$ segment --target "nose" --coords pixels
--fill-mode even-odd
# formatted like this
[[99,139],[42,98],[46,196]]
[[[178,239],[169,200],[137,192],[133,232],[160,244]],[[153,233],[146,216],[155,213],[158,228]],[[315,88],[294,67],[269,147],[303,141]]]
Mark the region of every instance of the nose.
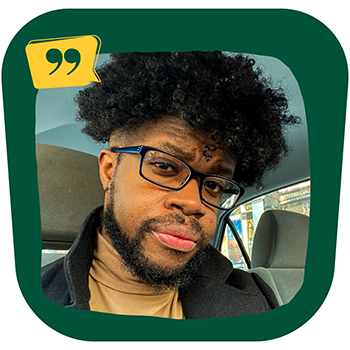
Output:
[[182,210],[183,214],[187,216],[191,216],[192,215],[199,218],[205,215],[207,208],[205,204],[201,201],[200,194],[199,183],[199,179],[194,178],[189,181],[185,187],[180,190],[176,191],[170,191],[167,196],[165,200],[165,205],[167,209],[178,209]]

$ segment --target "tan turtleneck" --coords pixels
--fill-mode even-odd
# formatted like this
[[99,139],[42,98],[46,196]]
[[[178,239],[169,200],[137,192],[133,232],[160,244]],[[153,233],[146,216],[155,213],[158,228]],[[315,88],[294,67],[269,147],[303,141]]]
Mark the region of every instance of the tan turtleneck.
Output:
[[91,293],[90,306],[92,311],[129,315],[141,315],[163,317],[178,319],[184,318],[181,302],[177,291],[167,290],[160,293],[156,293],[153,287],[139,281],[125,268],[122,265],[120,256],[105,238],[98,231],[92,265],[90,269],[89,282],[89,288]]

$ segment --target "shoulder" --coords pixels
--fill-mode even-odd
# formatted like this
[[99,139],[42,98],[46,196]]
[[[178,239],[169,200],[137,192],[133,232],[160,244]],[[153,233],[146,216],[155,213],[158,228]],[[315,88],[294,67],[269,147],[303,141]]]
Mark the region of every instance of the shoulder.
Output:
[[43,291],[47,298],[55,303],[63,306],[67,306],[70,302],[69,293],[64,270],[64,258],[62,258],[57,260],[52,263],[42,267],[41,272],[41,277],[42,287]]
[[213,249],[210,263],[208,260],[209,266],[215,266],[215,269],[222,269],[221,273],[216,272],[214,275],[212,270],[212,277],[218,276],[221,274],[223,278],[223,282],[227,285],[236,288],[234,289],[254,294],[259,294],[263,296],[266,300],[269,305],[272,309],[278,306],[278,303],[274,293],[268,285],[260,276],[255,273],[233,268],[232,263],[218,251],[214,247]]
[[264,313],[278,306],[277,301],[270,287],[257,275],[242,270],[234,269],[231,262],[215,249],[211,248],[210,253],[208,258],[195,278],[190,288],[182,291],[182,300],[186,318],[211,318]]

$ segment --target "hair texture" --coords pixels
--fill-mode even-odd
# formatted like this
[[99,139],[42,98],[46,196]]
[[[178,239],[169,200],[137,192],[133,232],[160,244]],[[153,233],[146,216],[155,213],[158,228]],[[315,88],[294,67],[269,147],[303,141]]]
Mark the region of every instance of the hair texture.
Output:
[[195,51],[176,53],[119,53],[110,55],[111,60],[96,70],[102,83],[93,83],[78,93],[75,100],[78,104],[77,120],[84,122],[83,131],[97,142],[108,142],[113,131],[120,130],[127,133],[142,125],[145,121],[154,120],[165,115],[172,115],[180,117],[196,130],[211,133],[212,137],[229,149],[238,161],[233,179],[245,186],[259,184],[265,172],[276,167],[282,158],[288,154],[289,148],[285,138],[286,126],[299,123],[301,118],[289,115],[287,98],[282,88],[274,86],[273,82],[263,76],[260,68],[256,68],[254,59],[241,55],[228,55],[221,52],[206,52]]

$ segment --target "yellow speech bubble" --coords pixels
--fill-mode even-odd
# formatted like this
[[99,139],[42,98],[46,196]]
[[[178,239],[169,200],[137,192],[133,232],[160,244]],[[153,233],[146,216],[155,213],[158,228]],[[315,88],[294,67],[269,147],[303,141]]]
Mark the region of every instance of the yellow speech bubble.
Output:
[[94,35],[80,36],[50,39],[36,40],[31,40],[25,48],[34,86],[37,89],[65,87],[80,86],[84,86],[93,81],[100,82],[100,79],[95,71],[95,68],[101,44],[100,38]]

